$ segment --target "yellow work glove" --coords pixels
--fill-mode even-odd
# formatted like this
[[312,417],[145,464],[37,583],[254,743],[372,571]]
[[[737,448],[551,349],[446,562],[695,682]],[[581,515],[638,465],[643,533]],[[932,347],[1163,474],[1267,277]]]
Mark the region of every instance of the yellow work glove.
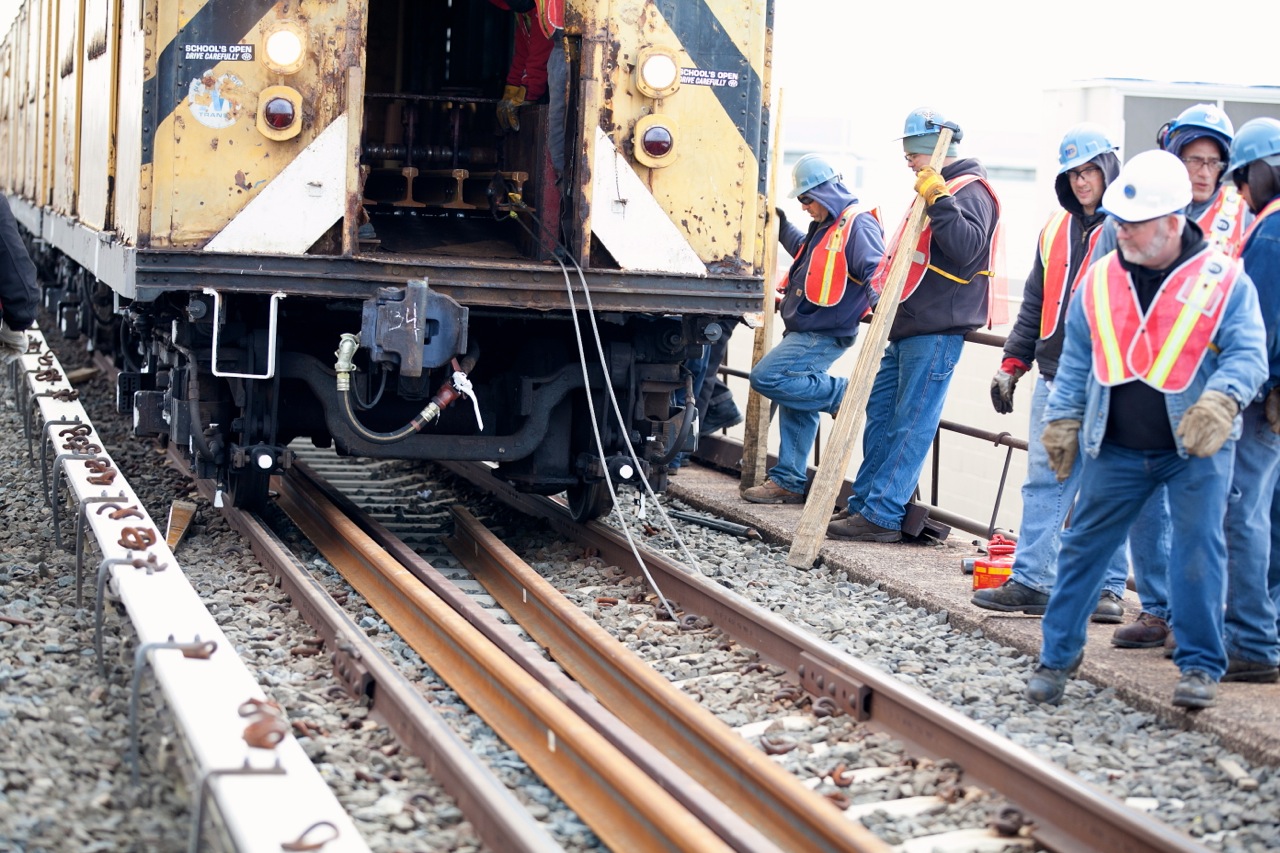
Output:
[[1264,410],[1266,419],[1273,433],[1280,434],[1280,385],[1270,391],[1265,399]]
[[1050,468],[1054,471],[1058,482],[1064,482],[1071,474],[1078,451],[1078,434],[1081,427],[1081,421],[1074,419],[1059,419],[1047,423],[1041,437],[1041,441],[1048,455]]
[[1218,452],[1229,437],[1236,417],[1240,409],[1236,401],[1226,394],[1216,390],[1205,390],[1197,401],[1187,409],[1177,427],[1176,434],[1181,439],[1186,450],[1191,456],[1206,458]]
[[514,85],[505,85],[503,95],[497,106],[496,112],[499,125],[505,130],[518,132],[520,128],[517,113],[518,108],[525,103],[526,87]]
[[918,172],[914,188],[917,193],[922,196],[929,207],[940,198],[951,196],[951,192],[947,189],[945,180],[932,167],[924,167]]

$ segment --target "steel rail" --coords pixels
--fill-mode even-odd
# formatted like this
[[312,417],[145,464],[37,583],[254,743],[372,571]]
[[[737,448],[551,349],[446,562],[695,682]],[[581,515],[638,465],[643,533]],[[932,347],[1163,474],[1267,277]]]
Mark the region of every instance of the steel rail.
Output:
[[684,770],[611,712],[580,684],[569,677],[560,667],[544,658],[537,649],[514,633],[398,537],[316,473],[308,463],[299,461],[294,464],[293,475],[305,478],[390,555],[578,714],[674,796],[736,851],[743,853],[780,853],[780,849],[744,818],[698,783]]
[[[1124,806],[1111,796],[884,673],[844,653],[773,614],[659,554],[642,551],[645,563],[664,591],[686,611],[703,615],[741,644],[759,651],[762,657],[794,673],[803,688],[816,697],[827,696],[856,718],[883,729],[928,755],[955,760],[967,775],[1017,804],[1035,822],[1034,837],[1050,849],[1086,853],[1204,853],[1204,847],[1165,824]],[[547,498],[520,493],[495,478],[486,466],[443,463],[448,469],[524,513],[541,519],[557,532],[599,552],[601,558],[634,574],[640,573],[629,545],[621,535],[596,521],[583,526],[573,522],[566,507]]]
[[605,739],[418,580],[310,485],[298,477],[281,478],[280,505],[342,575],[404,639],[529,765],[613,850],[726,851],[730,849],[708,828]]
[[602,703],[684,768],[716,796],[748,819],[777,844],[791,851],[888,851],[890,847],[860,825],[845,818],[828,800],[804,786],[798,779],[736,733],[620,643],[517,556],[465,508],[452,507],[456,530],[446,544],[490,593],[576,680],[587,685]]
[[[369,697],[371,710],[384,720],[406,750],[421,760],[430,774],[456,802],[486,845],[492,849],[539,853],[563,850],[460,738],[414,684],[389,663],[386,658],[281,541],[253,514],[228,507],[222,511],[229,524],[246,538],[255,556],[280,582],[281,588],[331,653],[336,674],[353,695]],[[205,498],[212,498],[212,485],[207,480],[199,481]]]

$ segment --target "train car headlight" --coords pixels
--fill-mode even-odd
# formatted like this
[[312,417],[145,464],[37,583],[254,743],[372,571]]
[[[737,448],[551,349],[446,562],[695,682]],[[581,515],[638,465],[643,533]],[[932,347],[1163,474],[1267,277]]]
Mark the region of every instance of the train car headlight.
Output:
[[284,141],[295,137],[300,133],[302,124],[301,116],[302,98],[298,91],[289,86],[272,86],[264,89],[259,93],[259,104],[257,116],[257,128],[263,136],[276,141]]
[[660,168],[671,164],[675,159],[676,149],[677,127],[671,116],[662,114],[651,114],[638,119],[633,134],[633,145],[635,160],[651,168]]
[[299,26],[290,22],[282,22],[267,33],[264,39],[262,57],[268,68],[280,74],[291,74],[299,71],[305,58],[305,46],[304,33]]
[[674,54],[665,48],[651,46],[640,50],[636,71],[637,86],[642,93],[652,98],[663,98],[672,94],[678,89],[680,84],[678,63]]

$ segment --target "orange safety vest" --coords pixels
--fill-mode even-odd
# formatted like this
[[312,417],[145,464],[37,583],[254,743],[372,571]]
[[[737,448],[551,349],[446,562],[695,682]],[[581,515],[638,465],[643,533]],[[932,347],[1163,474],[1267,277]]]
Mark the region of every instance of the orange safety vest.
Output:
[[[975,175],[967,174],[949,180],[946,184],[948,190],[953,196],[962,188],[976,181],[983,185],[996,203],[997,213],[997,226],[991,242],[988,269],[979,272],[974,276],[989,276],[988,325],[997,325],[1007,321],[1005,282],[1002,272],[998,270],[1002,237],[1002,228],[1000,222],[1000,205],[998,197],[987,181]],[[932,270],[943,277],[962,284],[970,283],[930,263],[931,223],[926,219],[926,224],[915,247],[899,304],[910,298],[928,270]],[[882,259],[873,277],[871,284],[877,293],[882,293],[887,275],[892,263],[893,253],[887,253]],[[909,208],[889,245],[895,248],[900,244],[910,213]]]
[[[1051,216],[1041,233],[1039,245],[1043,269],[1043,290],[1040,339],[1049,339],[1059,326],[1065,295],[1074,294],[1089,264],[1081,262],[1071,283],[1069,291],[1065,291],[1066,279],[1071,264],[1070,213],[1065,210],[1060,210]],[[1102,232],[1102,227],[1096,227],[1087,235],[1088,245],[1084,256],[1086,260],[1092,253]]]
[[1164,281],[1144,317],[1129,275],[1120,264],[1119,253],[1114,251],[1093,265],[1083,294],[1085,315],[1092,333],[1093,369],[1099,383],[1110,387],[1138,379],[1161,392],[1182,392],[1194,378],[1221,322],[1227,298],[1242,269],[1239,261],[1207,247],[1174,270]]
[[1270,202],[1260,211],[1239,243],[1234,254],[1237,258],[1241,256],[1245,245],[1253,232],[1266,217],[1280,210],[1280,196]]
[[564,29],[564,0],[537,0],[536,4],[538,12],[538,18],[541,29],[547,38],[551,38],[557,30]]
[[[861,211],[851,204],[827,232],[825,241],[814,248],[805,275],[804,294],[807,300],[824,308],[839,303],[844,294],[847,282],[851,279],[858,284],[863,283],[849,273],[845,247],[852,232],[854,219],[864,212],[879,221],[878,210]],[[777,289],[784,293],[789,285],[789,271],[783,278]],[[797,251],[797,256],[803,256],[808,235]]]
[[1223,185],[1218,191],[1213,201],[1197,221],[1207,239],[1213,247],[1229,255],[1236,255],[1243,244],[1247,207],[1238,193],[1232,188]]

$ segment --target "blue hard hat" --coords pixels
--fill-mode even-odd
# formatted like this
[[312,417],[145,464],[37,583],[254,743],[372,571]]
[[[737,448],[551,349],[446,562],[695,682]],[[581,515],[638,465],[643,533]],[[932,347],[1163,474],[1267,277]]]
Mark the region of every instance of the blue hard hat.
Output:
[[1261,117],[1246,121],[1235,136],[1231,144],[1227,173],[1260,159],[1280,155],[1280,121],[1269,117]]
[[[948,123],[945,117],[939,112],[927,107],[921,107],[913,110],[907,117],[901,139],[939,133],[940,126]],[[962,139],[963,133],[956,124],[953,130],[953,142],[958,142]]]
[[837,179],[841,177],[827,160],[820,155],[811,153],[803,156],[796,162],[793,168],[793,188],[787,197],[794,198],[819,185],[833,179]]
[[1064,136],[1060,144],[1059,155],[1060,168],[1057,174],[1062,174],[1093,159],[1102,153],[1119,150],[1117,146],[1113,143],[1103,128],[1093,123],[1082,123],[1071,128]]
[[1217,106],[1210,104],[1198,104],[1186,109],[1170,124],[1165,140],[1165,149],[1178,154],[1184,145],[1195,139],[1209,137],[1219,142],[1225,151],[1230,147],[1234,134],[1234,127],[1228,116]]

